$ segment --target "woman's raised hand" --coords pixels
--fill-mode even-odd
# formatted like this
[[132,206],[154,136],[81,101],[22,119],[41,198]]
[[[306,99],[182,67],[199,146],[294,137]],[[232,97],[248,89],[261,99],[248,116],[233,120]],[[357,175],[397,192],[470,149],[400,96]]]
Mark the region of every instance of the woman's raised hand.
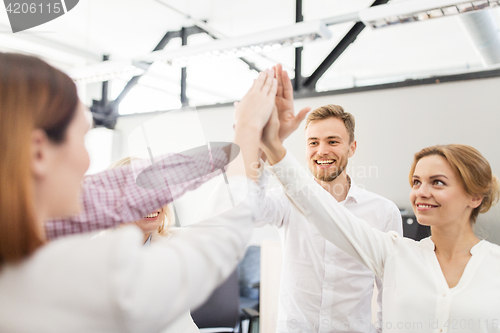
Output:
[[269,69],[260,73],[258,77],[254,82],[252,86],[240,102],[236,104],[236,110],[235,114],[236,122],[236,127],[247,126],[255,130],[261,131],[267,123],[271,115],[275,102],[278,84],[276,78],[274,78],[274,70]]

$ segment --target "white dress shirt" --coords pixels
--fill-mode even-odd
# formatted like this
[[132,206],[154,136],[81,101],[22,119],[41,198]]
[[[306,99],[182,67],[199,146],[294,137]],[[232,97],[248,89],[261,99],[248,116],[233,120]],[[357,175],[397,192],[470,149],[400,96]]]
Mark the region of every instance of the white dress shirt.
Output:
[[[259,182],[261,195],[256,216],[257,221],[256,226],[272,224],[278,227],[283,250],[283,266],[280,284],[277,328],[277,332],[376,332],[371,323],[372,316],[371,303],[375,278],[372,272],[349,255],[325,239],[312,224],[308,222],[306,217],[297,210],[280,187],[265,191],[269,174],[267,170],[262,173]],[[402,234],[401,214],[395,204],[380,196],[360,188],[352,182],[346,198],[341,204],[357,216],[367,220],[371,226],[383,231],[393,230]],[[377,286],[381,289],[381,285],[378,280]],[[315,201],[314,194],[310,198]],[[308,178],[313,179],[310,173]]]
[[[435,246],[429,237],[418,242],[402,237],[394,232],[380,232],[339,204],[303,171],[297,161],[288,155],[276,165],[289,172],[278,172],[278,177],[287,190],[287,194],[310,222],[314,224],[325,238],[338,246],[364,264],[383,280],[383,332],[455,332],[459,333],[500,332],[500,247],[484,240],[475,245],[471,250],[471,257],[458,284],[454,288],[449,288],[434,251]],[[314,200],[310,200],[311,193],[315,193]]]
[[180,316],[187,314],[188,310],[203,303],[217,286],[233,272],[237,262],[242,256],[253,227],[256,186],[245,177],[232,177],[230,181],[231,190],[239,206],[198,225],[207,224],[202,232],[186,233],[165,242],[157,242],[148,248],[143,246],[143,232],[133,226],[121,228],[102,236],[90,240],[88,235],[71,236],[49,243],[18,264],[4,264],[0,271],[0,332],[73,333],[127,332],[158,333]]

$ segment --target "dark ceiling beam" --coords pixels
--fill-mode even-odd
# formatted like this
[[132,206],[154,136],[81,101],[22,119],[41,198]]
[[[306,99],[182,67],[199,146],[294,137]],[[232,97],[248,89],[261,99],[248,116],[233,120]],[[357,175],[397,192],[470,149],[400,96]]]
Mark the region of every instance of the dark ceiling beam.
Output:
[[[365,26],[362,22],[358,22],[354,24],[354,25],[344,37],[331,52],[311,75],[303,82],[302,89],[310,90],[314,90],[317,82],[322,76],[332,65],[340,56],[355,40],[365,27]],[[390,0],[377,0],[369,7],[385,4]]]
[[[193,26],[184,28],[178,31],[168,31],[152,51],[158,51],[164,49],[167,44],[174,38],[182,38],[182,33],[183,29],[186,36],[189,36],[193,34],[204,33],[204,30],[196,26]],[[138,75],[133,77],[127,84],[119,95],[115,101],[119,104],[130,91],[138,82],[142,75]],[[146,70],[151,66],[151,63],[144,63],[142,68]]]
[[[298,91],[301,89],[302,77],[302,72],[301,68],[302,62],[302,55],[303,47],[296,47],[295,50],[295,77],[293,83],[293,87],[294,91]],[[302,0],[296,0],[296,17],[295,22],[298,23],[303,21],[302,8]]]
[[[142,75],[138,75],[131,78],[115,100],[111,101],[107,99],[108,82],[103,82],[103,94],[100,101],[94,100],[93,104],[90,108],[93,115],[95,126],[103,126],[110,129],[114,129],[118,116],[118,106],[132,89],[136,86],[143,74]],[[165,34],[152,51],[158,51],[164,49],[167,44],[174,38],[182,37],[181,34],[181,30],[177,31],[170,31]],[[186,36],[199,33],[205,33],[204,30],[196,26],[183,28]],[[146,71],[153,64],[144,62],[139,64]]]
[[[187,96],[187,71],[186,67],[182,67],[181,70],[181,84],[180,100],[183,107],[188,106],[189,102]],[[187,44],[188,38],[188,34],[184,26],[181,30],[181,34],[182,46],[186,46]]]

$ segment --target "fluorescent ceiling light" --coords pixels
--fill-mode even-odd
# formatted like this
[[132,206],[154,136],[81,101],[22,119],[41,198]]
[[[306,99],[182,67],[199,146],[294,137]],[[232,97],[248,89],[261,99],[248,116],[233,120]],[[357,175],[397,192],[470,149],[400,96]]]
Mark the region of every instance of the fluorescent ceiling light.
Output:
[[130,76],[141,75],[145,73],[144,66],[129,60],[125,60],[121,61],[105,61],[82,67],[74,68],[66,72],[75,81],[81,83],[101,82],[122,77],[129,79]]
[[331,32],[323,22],[319,21],[302,22],[286,27],[244,36],[237,37],[218,40],[212,42],[199,45],[189,46],[183,46],[177,49],[156,51],[144,56],[137,58],[133,60],[144,62],[152,62],[160,60],[181,66],[184,66],[191,61],[203,58],[210,58],[214,57],[221,58],[241,57],[249,54],[265,52],[287,46],[299,47],[308,42],[322,38],[329,39],[331,36]]
[[462,0],[409,0],[401,2],[390,4],[376,6],[360,11],[359,16],[360,20],[368,26],[375,28],[379,28],[402,23],[421,21],[441,17],[454,15],[477,10],[499,6],[499,1],[495,0],[466,1]]
[[156,51],[133,60],[117,61],[106,61],[70,70],[68,74],[74,80],[82,83],[101,82],[125,76],[138,75],[144,74],[151,63],[159,60],[182,67],[193,61],[215,57],[220,58],[242,57],[249,54],[265,52],[287,46],[299,47],[308,42],[322,38],[329,39],[332,34],[326,25],[321,21],[303,22],[286,27],[260,33],[238,37],[217,40],[204,44],[192,46],[183,46],[177,49]]

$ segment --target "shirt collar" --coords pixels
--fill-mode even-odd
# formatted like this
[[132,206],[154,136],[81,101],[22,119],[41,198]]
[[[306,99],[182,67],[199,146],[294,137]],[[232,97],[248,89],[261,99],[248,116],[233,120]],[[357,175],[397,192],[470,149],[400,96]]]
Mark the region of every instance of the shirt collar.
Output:
[[152,245],[151,244],[152,233],[151,232],[148,238],[144,244],[146,246]]
[[[430,236],[421,240],[420,239],[420,244],[425,248],[432,251],[435,251],[435,245]],[[479,242],[472,247],[470,251],[471,255],[474,255],[480,253],[481,249],[485,246],[486,242],[487,241],[481,240]]]
[[356,203],[360,202],[359,201],[360,190],[356,185],[352,179],[348,174],[347,176],[350,183],[350,187],[347,195],[344,201],[347,203],[347,202],[352,201]]
[[432,251],[436,250],[435,249],[435,245],[432,241],[430,237],[430,236],[420,240],[419,242],[421,246],[425,249]]
[[[357,186],[355,184],[351,177],[348,174],[347,176],[350,183],[350,187],[347,195],[343,202],[347,202],[351,200],[356,203],[358,203],[359,199],[360,191],[363,189],[361,189]],[[312,178],[316,181],[316,180],[313,176]]]

